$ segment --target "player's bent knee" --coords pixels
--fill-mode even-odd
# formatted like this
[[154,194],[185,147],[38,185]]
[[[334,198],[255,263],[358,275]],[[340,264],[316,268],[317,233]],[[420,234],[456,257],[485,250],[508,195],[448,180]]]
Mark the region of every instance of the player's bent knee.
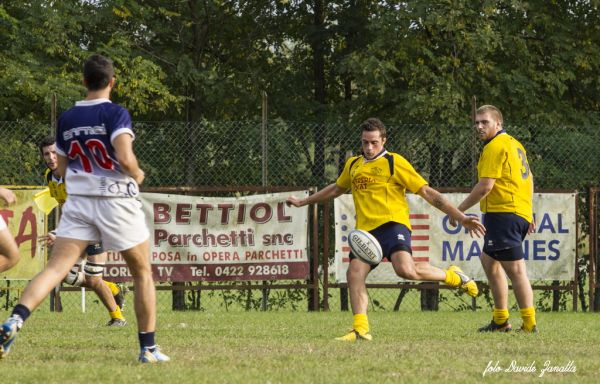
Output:
[[19,253],[10,252],[5,255],[4,254],[0,254],[0,256],[4,257],[7,260],[5,264],[7,268],[11,268],[17,264],[20,260],[20,253]]
[[16,252],[9,256],[9,258],[13,266],[17,264],[20,261],[21,257],[20,252]]
[[104,263],[99,263],[89,262],[89,261],[85,264],[84,269],[85,276],[91,279],[102,279],[103,274],[104,270]]
[[5,265],[9,268],[14,266],[20,261],[21,255],[19,250],[16,244],[12,239],[8,244],[4,244],[4,242],[0,238],[0,256],[7,260],[6,261]]
[[394,270],[397,275],[405,279],[412,280],[417,280],[420,278],[419,277],[414,268],[409,268],[402,266],[394,266]]

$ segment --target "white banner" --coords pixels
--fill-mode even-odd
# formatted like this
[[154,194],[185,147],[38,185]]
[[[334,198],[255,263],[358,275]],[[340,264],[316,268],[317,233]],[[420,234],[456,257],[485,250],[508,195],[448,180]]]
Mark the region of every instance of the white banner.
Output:
[[[537,225],[536,233],[526,236],[524,247],[528,275],[531,280],[573,280],[576,254],[576,195],[572,193],[536,193],[534,197],[534,209]],[[480,263],[480,256],[483,242],[483,238],[472,238],[463,227],[450,227],[447,215],[431,206],[418,195],[407,194],[411,215],[413,259],[417,262],[428,262],[433,265],[443,268],[457,264],[468,275],[479,281],[487,281]],[[355,214],[352,195],[345,194],[336,199],[334,205],[336,245],[334,267],[337,282],[346,282],[346,271],[349,263],[348,254],[347,234],[355,227]],[[403,281],[395,273],[390,263],[385,260],[369,275],[367,282],[394,282]],[[465,199],[466,193],[448,193],[444,195],[456,206]],[[466,212],[481,217],[478,204]]]
[[[298,208],[286,206],[285,200],[292,192],[246,196],[234,198],[208,197],[146,193],[140,194],[150,233],[151,260],[155,281],[196,281],[307,279],[309,273],[308,250],[308,207]],[[105,276],[114,281],[130,280],[129,271],[119,253],[109,253]],[[292,193],[304,198],[308,191],[301,191]]]

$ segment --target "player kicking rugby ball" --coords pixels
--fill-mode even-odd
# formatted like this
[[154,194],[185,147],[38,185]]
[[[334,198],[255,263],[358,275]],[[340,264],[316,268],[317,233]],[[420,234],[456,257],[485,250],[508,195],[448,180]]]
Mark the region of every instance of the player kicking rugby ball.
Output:
[[[397,153],[390,153],[384,148],[387,138],[386,128],[379,119],[371,118],[361,124],[361,139],[363,155],[349,158],[337,181],[302,200],[290,195],[286,203],[299,207],[309,204],[323,202],[337,197],[351,189],[355,206],[357,220],[356,227],[373,235],[382,248],[382,256],[389,260],[398,276],[410,280],[441,281],[452,287],[460,287],[473,297],[478,296],[477,284],[454,265],[444,271],[427,263],[413,262],[411,246],[411,228],[409,220],[409,209],[405,194],[407,190],[419,195],[433,206],[460,222],[473,235],[479,236],[485,234],[485,228],[476,218],[467,216],[454,207],[443,195],[434,189],[417,173],[409,162]],[[367,276],[376,265],[371,265],[357,257],[351,252],[347,278],[353,317],[352,331],[336,339],[343,341],[372,340],[367,314],[368,298],[366,283]]]

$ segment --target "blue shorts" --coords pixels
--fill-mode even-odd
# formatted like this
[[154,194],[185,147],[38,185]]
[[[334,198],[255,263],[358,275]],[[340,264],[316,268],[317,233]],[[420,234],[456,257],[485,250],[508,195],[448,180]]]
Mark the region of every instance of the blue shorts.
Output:
[[483,252],[496,260],[511,261],[522,259],[524,258],[522,244],[528,232],[529,224],[524,218],[512,213],[486,213],[483,217],[483,223],[486,229],[484,240]]
[[[405,225],[394,222],[388,222],[370,231],[369,231],[378,241],[382,249],[383,257],[391,261],[391,256],[394,252],[402,250],[412,254],[411,241],[411,232]],[[349,258],[352,259],[357,258],[350,251]],[[373,268],[377,266],[372,266]]]
[[100,254],[104,252],[104,250],[101,242],[93,244],[91,244],[87,246],[85,251],[88,256],[92,256]]

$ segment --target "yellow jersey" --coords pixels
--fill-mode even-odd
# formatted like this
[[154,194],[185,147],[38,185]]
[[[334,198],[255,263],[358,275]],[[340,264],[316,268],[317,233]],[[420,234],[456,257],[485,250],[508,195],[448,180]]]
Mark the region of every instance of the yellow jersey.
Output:
[[373,160],[368,160],[361,156],[350,157],[346,162],[344,169],[337,179],[336,183],[339,187],[351,190],[356,212],[356,228],[368,231],[388,222],[395,222],[405,225],[410,231],[409,209],[405,194],[407,189],[415,194],[428,182],[419,175],[408,161],[400,155],[395,153],[390,153],[386,151]]
[[480,208],[482,212],[504,212],[516,214],[531,223],[533,219],[532,201],[533,195],[533,177],[527,159],[525,150],[521,143],[511,136],[502,131],[484,145],[477,167],[479,178],[490,178],[495,179],[495,183],[490,193],[480,201]]
[[67,196],[66,188],[65,184],[62,179],[63,178],[58,179],[54,176],[51,169],[47,168],[45,172],[45,179],[50,191],[50,195],[57,200],[57,202],[61,205],[65,203]]

